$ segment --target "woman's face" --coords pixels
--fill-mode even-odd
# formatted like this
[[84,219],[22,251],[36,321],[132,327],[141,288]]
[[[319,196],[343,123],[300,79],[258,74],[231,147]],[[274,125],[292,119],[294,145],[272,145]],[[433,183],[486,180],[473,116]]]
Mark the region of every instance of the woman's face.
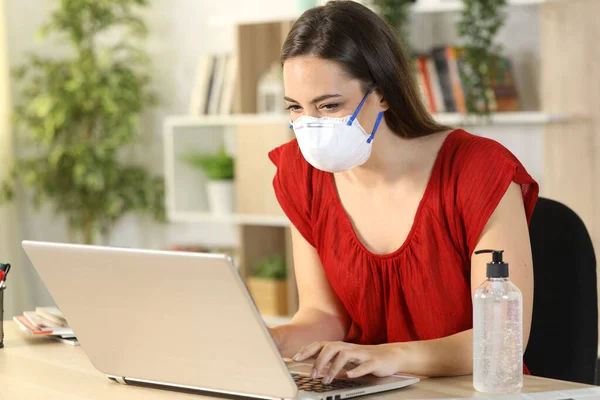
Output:
[[[286,60],[283,66],[283,73],[285,98],[292,122],[303,115],[317,117],[329,117],[338,118],[352,115],[365,95],[360,80],[350,78],[336,62],[312,56],[301,56]],[[378,91],[374,90],[368,97],[359,114],[358,118],[359,122],[367,132],[371,131],[375,123],[378,113],[386,110],[387,106]]]

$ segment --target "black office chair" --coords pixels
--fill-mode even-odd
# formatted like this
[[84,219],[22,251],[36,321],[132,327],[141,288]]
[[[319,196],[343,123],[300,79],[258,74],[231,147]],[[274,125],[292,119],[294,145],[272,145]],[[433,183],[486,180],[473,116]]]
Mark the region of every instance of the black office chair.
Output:
[[592,241],[582,220],[571,209],[560,203],[544,198],[540,198],[533,213],[530,228],[534,270],[534,297],[532,327],[524,361],[533,375],[595,385],[596,379],[596,367],[598,356],[598,320],[596,262]]

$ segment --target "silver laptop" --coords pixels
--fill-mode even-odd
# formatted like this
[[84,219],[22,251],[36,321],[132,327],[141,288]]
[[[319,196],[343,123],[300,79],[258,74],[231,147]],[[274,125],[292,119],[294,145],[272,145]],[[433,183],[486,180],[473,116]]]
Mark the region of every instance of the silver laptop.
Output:
[[336,400],[401,388],[419,382],[418,378],[407,376],[380,378],[371,376],[355,380],[336,379],[331,385],[321,385],[321,379],[312,380],[308,378],[313,365],[309,363],[296,363],[282,358],[231,259],[227,256],[197,253],[142,250],[24,241],[22,246],[59,308],[65,316],[93,365],[111,379],[119,383],[157,386],[161,388],[198,391],[270,399],[290,399],[301,398]]

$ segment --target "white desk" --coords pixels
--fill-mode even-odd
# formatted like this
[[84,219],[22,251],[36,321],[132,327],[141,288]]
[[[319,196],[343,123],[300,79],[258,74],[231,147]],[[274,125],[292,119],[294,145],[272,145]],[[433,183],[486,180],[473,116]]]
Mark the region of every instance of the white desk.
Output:
[[[133,400],[196,399],[211,398],[195,394],[179,393],[155,389],[121,385],[111,381],[93,367],[81,347],[76,347],[43,338],[33,338],[22,333],[13,321],[4,321],[5,334],[4,349],[0,349],[0,400]],[[472,389],[472,377],[466,376],[457,378],[427,379],[411,387],[364,398],[382,400],[423,399],[483,396]],[[535,392],[584,388],[590,386],[526,376],[524,382],[524,392]]]

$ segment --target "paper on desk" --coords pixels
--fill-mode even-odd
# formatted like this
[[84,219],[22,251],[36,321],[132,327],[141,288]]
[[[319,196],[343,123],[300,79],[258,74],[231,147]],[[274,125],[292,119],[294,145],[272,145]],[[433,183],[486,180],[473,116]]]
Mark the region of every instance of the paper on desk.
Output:
[[[544,392],[532,393],[524,393],[508,395],[504,395],[493,397],[486,396],[476,397],[472,397],[475,399],[512,400],[589,400],[600,400],[600,388],[586,388],[582,389],[576,389]],[[465,398],[441,399],[429,399],[432,400],[461,400]]]

